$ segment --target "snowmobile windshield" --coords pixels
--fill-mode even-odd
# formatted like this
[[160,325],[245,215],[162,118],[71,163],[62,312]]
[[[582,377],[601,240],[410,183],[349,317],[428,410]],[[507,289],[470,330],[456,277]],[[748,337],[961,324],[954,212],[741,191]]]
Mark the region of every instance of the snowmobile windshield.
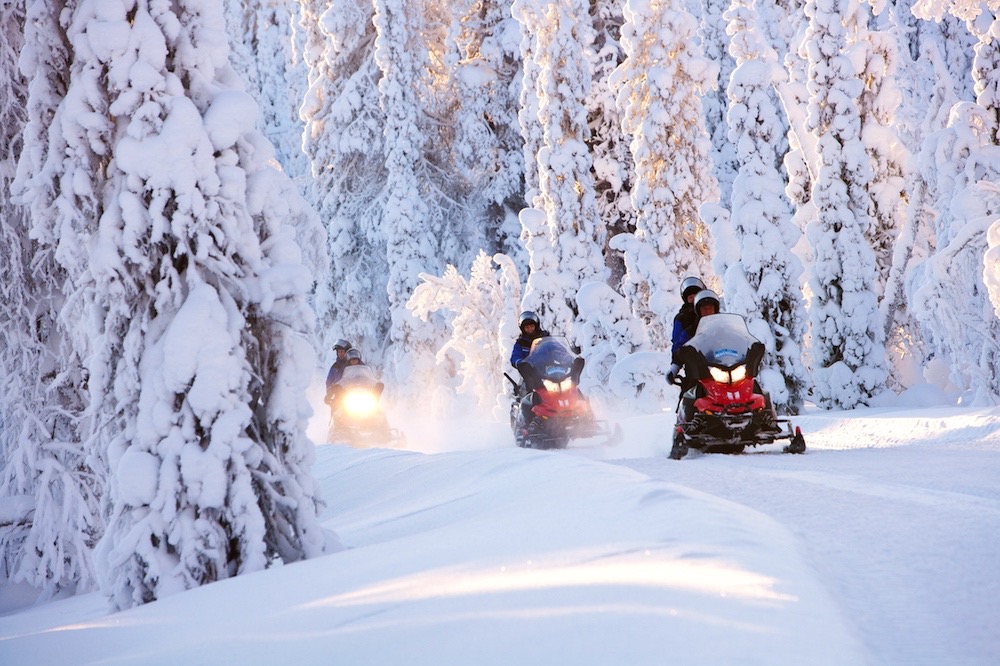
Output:
[[340,383],[346,386],[374,386],[377,382],[375,375],[370,366],[364,365],[349,365],[345,367]]
[[695,336],[684,346],[691,346],[701,353],[708,364],[728,368],[733,367],[744,362],[751,345],[758,340],[750,334],[745,319],[740,315],[728,313],[721,313],[701,318]]
[[561,381],[570,375],[575,358],[566,339],[562,337],[543,337],[535,340],[525,361],[536,369],[542,379],[549,379],[555,381]]

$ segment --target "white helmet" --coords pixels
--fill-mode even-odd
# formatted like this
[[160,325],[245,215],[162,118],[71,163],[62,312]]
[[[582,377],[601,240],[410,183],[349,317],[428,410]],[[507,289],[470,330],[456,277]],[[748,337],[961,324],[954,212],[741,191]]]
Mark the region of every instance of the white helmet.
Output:
[[715,304],[716,312],[717,314],[721,309],[721,300],[715,292],[711,290],[706,289],[699,292],[696,296],[693,304],[696,312],[698,311],[701,305],[711,303]]
[[682,298],[686,303],[688,297],[693,293],[697,294],[697,293],[707,289],[701,278],[691,276],[684,279],[681,284],[680,290]]

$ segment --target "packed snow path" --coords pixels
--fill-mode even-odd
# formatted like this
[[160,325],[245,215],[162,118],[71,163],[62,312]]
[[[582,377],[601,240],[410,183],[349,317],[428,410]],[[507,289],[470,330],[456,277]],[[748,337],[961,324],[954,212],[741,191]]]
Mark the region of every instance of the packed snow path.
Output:
[[578,666],[692,664],[996,666],[1000,661],[1000,578],[996,574],[1000,518],[1000,411],[925,408],[901,411],[809,412],[798,420],[811,448],[802,456],[773,453],[779,446],[735,456],[693,454],[681,461],[667,460],[670,415],[623,417],[624,439],[618,446],[571,445],[566,451],[544,452],[517,449],[502,423],[438,421],[439,428],[397,417],[393,425],[406,429],[408,450],[360,450],[341,445],[319,446],[314,471],[328,505],[321,518],[344,545],[328,555],[208,585],[116,614],[94,593],[0,614],[0,664],[56,665],[218,663],[265,664],[573,664]]
[[781,455],[779,445],[752,449],[740,456],[692,454],[680,462],[667,459],[668,416],[642,417],[624,421],[628,440],[620,447],[573,446],[566,452],[629,468],[653,480],[679,485],[763,513],[794,535],[811,566],[875,664],[1000,664],[1000,637],[995,630],[1000,617],[1000,577],[993,573],[1000,548],[1000,411],[941,408],[900,410],[812,411],[794,420],[806,432],[809,449],[804,456]]
[[798,457],[774,455],[706,456],[679,462],[654,458],[624,461],[620,463],[654,478],[671,481],[755,509],[776,520],[799,539],[819,577],[855,627],[874,662],[882,664],[987,664],[1000,658],[1000,635],[995,631],[1000,614],[1000,577],[994,574],[1000,543],[1000,445],[994,420],[894,416],[881,419],[856,419],[818,416],[798,420],[809,430],[809,455]]

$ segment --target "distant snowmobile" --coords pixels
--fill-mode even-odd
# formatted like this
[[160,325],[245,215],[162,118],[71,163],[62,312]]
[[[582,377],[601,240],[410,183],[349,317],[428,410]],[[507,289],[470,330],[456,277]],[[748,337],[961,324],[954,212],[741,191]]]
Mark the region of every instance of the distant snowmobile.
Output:
[[366,365],[349,365],[344,368],[344,373],[338,384],[338,389],[331,405],[331,423],[328,436],[329,442],[344,442],[356,447],[379,446],[401,446],[403,439],[402,435],[390,427],[380,403],[383,386],[376,378],[371,368]]
[[517,446],[524,448],[549,449],[561,449],[566,447],[571,439],[603,436],[606,443],[612,443],[621,438],[621,429],[617,425],[612,432],[595,418],[589,402],[579,390],[578,385],[584,363],[583,359],[573,354],[566,339],[561,337],[544,337],[534,340],[528,356],[516,366],[525,381],[521,385],[505,374],[515,387],[515,398],[511,408],[511,424]]
[[803,454],[807,445],[799,428],[792,426],[789,420],[777,416],[768,394],[761,389],[756,380],[764,354],[764,345],[750,334],[744,318],[736,314],[720,313],[702,318],[693,338],[681,348],[680,354],[688,380],[698,382],[682,395],[678,408],[670,458],[681,459],[693,448],[709,453],[742,453],[746,447],[770,444],[779,440],[790,440],[783,452]]

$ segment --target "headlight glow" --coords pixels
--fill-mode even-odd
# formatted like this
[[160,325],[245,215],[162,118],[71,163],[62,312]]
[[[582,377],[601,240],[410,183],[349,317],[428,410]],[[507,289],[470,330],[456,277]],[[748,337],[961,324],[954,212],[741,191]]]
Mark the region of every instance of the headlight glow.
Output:
[[347,413],[355,416],[364,417],[372,414],[378,409],[378,398],[374,393],[364,390],[351,390],[344,397],[343,403],[344,409]]
[[735,367],[729,371],[719,368],[711,366],[708,368],[713,379],[717,382],[725,384],[737,383],[743,381],[747,376],[746,364]]
[[729,377],[729,373],[721,369],[716,367],[710,366],[709,370],[712,377],[716,382],[728,384],[730,381]]
[[573,388],[574,384],[572,378],[567,378],[558,382],[553,381],[543,378],[542,383],[545,390],[551,393],[557,393],[569,391]]

